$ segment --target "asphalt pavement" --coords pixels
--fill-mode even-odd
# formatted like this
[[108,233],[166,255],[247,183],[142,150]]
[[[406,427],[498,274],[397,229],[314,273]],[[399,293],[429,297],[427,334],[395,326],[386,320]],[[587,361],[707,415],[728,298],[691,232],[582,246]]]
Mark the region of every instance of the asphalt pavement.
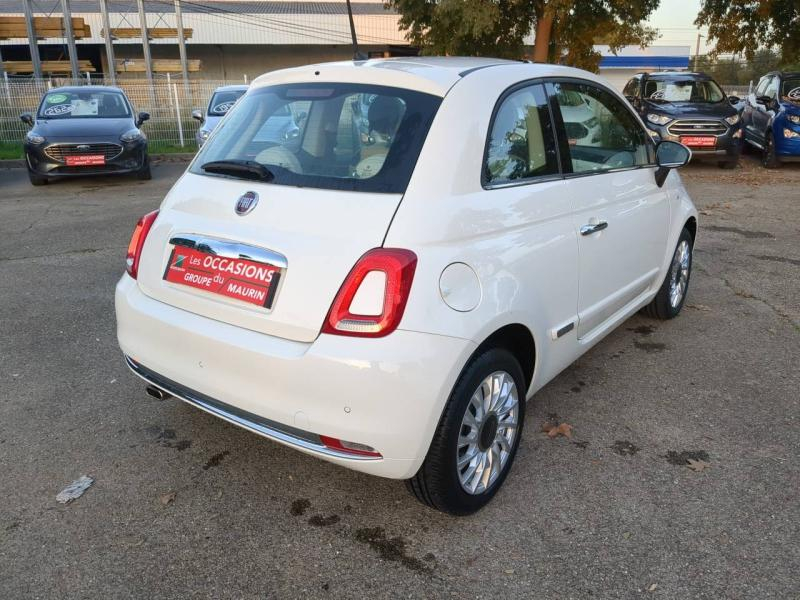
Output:
[[[798,598],[800,561],[800,276],[800,164],[770,173],[748,158],[736,172],[692,164],[682,172],[701,214],[692,280],[684,313],[670,323],[634,316],[542,390],[530,401],[520,452],[504,488],[487,508],[472,517],[453,518],[419,505],[400,482],[369,477],[322,462],[256,436],[177,401],[158,401],[145,395],[143,383],[127,371],[115,339],[113,289],[124,268],[125,247],[137,218],[156,207],[185,165],[155,164],[153,182],[108,178],[65,181],[34,189],[20,169],[0,170],[0,526],[0,598],[678,598]],[[55,495],[83,474],[95,482],[80,498],[64,506]],[[573,425],[572,438],[548,438],[541,426],[551,421]]]

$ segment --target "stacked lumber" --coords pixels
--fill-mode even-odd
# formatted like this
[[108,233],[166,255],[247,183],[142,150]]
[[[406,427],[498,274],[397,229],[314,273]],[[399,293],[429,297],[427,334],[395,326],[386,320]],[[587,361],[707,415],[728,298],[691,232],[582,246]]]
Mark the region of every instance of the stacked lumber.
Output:
[[[156,39],[179,38],[177,28],[147,28],[148,39]],[[118,39],[141,38],[141,28],[110,28],[112,39]],[[192,37],[193,32],[193,28],[184,28],[184,39],[188,39]],[[105,30],[101,28],[101,36],[105,38]]]
[[[64,20],[60,17],[33,17],[34,28],[37,38],[52,38],[65,37]],[[25,17],[7,16],[0,16],[0,39],[21,38],[28,38]],[[80,39],[92,36],[90,27],[83,18],[73,16],[71,20],[75,39]]]
[[[144,60],[140,59],[116,59],[116,72],[138,73],[142,73],[146,72],[146,65]],[[178,73],[182,72],[181,60],[177,59],[153,59],[152,64],[153,72],[172,73]],[[201,61],[198,59],[192,59],[187,61],[187,67],[189,72],[199,72],[201,69]]]
[[[45,73],[71,73],[71,64],[69,61],[49,60],[41,61],[42,71]],[[32,61],[4,61],[3,65],[7,73],[16,74],[20,74],[33,73],[33,66]],[[78,60],[79,71],[83,73],[96,71],[90,60]]]

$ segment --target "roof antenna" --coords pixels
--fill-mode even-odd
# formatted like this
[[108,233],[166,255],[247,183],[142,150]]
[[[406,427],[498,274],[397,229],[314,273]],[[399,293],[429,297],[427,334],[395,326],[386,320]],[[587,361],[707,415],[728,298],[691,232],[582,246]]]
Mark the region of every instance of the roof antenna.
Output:
[[354,23],[352,9],[350,0],[346,0],[347,9],[353,49],[353,60],[356,61],[366,60],[368,57],[359,50],[357,38]]

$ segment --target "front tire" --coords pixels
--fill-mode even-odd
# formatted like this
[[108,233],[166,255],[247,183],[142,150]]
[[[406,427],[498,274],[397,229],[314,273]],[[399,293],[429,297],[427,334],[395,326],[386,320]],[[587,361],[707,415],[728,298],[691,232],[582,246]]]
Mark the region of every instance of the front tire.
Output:
[[137,179],[142,180],[151,180],[152,178],[151,168],[149,158],[145,158],[145,161],[143,165],[140,169],[136,174]]
[[28,168],[28,172],[30,183],[34,186],[42,186],[48,184],[48,178],[36,174]]
[[687,228],[683,228],[674,252],[670,266],[662,285],[652,302],[643,309],[644,313],[653,318],[664,320],[672,319],[679,314],[686,299],[691,273],[692,263],[693,237]]
[[762,156],[762,163],[765,168],[772,169],[780,168],[781,163],[776,153],[775,148],[774,140],[771,132],[768,132],[765,138],[764,148]]
[[433,508],[454,515],[467,515],[475,512],[487,504],[495,495],[509,472],[518,448],[524,423],[525,393],[524,377],[518,361],[510,352],[502,348],[492,348],[471,359],[455,385],[442,415],[424,463],[415,476],[406,482],[409,490],[421,502]]

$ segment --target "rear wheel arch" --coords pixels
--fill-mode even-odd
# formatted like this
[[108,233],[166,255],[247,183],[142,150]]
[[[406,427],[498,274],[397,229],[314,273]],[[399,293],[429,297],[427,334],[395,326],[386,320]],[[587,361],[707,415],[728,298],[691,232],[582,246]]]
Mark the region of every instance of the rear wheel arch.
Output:
[[691,235],[693,245],[695,241],[697,233],[697,221],[695,217],[691,217],[685,222],[684,226],[689,232]]
[[519,363],[525,378],[526,390],[530,388],[535,370],[536,360],[536,345],[533,335],[528,327],[519,323],[510,323],[496,330],[481,343],[470,358],[477,356],[491,348],[503,348],[511,352]]

